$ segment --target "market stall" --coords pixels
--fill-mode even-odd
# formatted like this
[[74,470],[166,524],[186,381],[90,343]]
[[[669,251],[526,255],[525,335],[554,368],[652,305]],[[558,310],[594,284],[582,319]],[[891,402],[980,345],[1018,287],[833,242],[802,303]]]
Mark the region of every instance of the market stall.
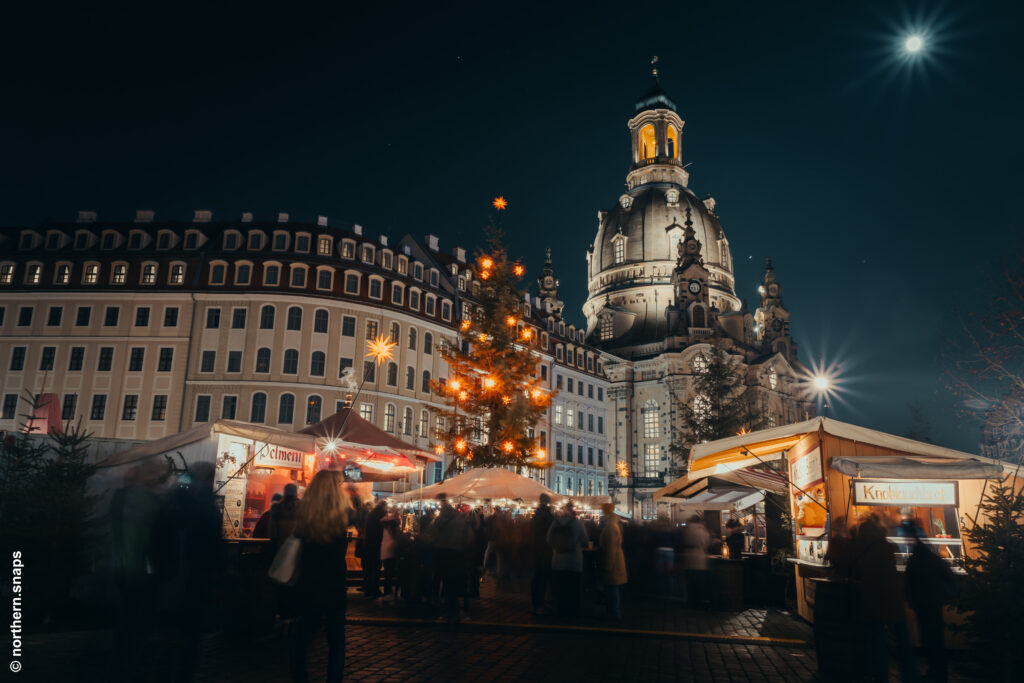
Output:
[[529,506],[535,506],[541,494],[548,494],[554,502],[562,501],[565,497],[555,493],[538,482],[505,469],[495,468],[474,468],[438,483],[413,490],[392,497],[391,501],[396,504],[424,502],[430,502],[442,493],[452,500],[464,499],[468,501],[480,501],[489,500],[496,504],[510,504],[514,501],[523,501]]
[[773,471],[784,476],[794,528],[797,600],[800,616],[813,622],[816,580],[830,575],[826,554],[833,535],[871,514],[889,529],[889,540],[896,545],[898,561],[903,563],[915,539],[905,536],[910,524],[916,525],[917,535],[951,563],[974,550],[962,539],[962,531],[976,522],[984,490],[990,480],[1000,480],[1013,469],[1012,465],[817,416],[808,421],[697,445],[691,450],[690,474],[662,490],[675,495],[700,478],[728,477],[740,480]]

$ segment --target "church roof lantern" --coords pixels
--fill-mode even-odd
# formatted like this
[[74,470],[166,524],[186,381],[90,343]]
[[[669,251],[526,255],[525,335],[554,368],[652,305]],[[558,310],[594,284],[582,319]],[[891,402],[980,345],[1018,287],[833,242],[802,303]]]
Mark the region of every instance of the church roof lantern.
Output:
[[659,81],[657,64],[659,58],[656,56],[651,59],[653,80],[647,90],[638,99],[635,105],[635,111],[639,112],[647,110],[662,109],[668,109],[674,112],[677,110],[676,104],[668,96],[663,89]]

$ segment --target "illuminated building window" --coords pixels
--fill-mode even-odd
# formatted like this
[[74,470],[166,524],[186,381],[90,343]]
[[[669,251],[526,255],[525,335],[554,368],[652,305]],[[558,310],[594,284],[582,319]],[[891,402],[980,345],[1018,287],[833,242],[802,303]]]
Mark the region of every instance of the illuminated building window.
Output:
[[660,463],[660,447],[656,444],[649,444],[645,445],[644,462],[645,477],[654,477],[658,476]]
[[699,354],[693,358],[692,365],[693,369],[696,374],[703,374],[707,372],[708,368],[708,360],[703,354]]
[[360,406],[360,417],[365,420],[371,422],[373,421],[373,405],[368,403],[361,403]]
[[641,160],[653,158],[657,156],[657,151],[655,129],[653,124],[647,124],[641,128],[638,134],[638,147],[639,157]]
[[85,269],[84,280],[84,284],[96,284],[99,276],[99,265],[86,265]]
[[777,388],[778,378],[776,370],[773,367],[768,370],[768,380],[770,388],[773,390]]
[[388,403],[385,409],[383,429],[386,431],[391,432],[395,432],[396,407],[392,404]]
[[623,263],[625,259],[625,240],[620,237],[614,241],[614,263],[619,264]]
[[600,325],[600,338],[603,340],[611,339],[613,334],[613,318],[610,316],[605,316],[601,318]]
[[679,144],[678,139],[678,134],[674,126],[669,125],[667,128],[667,139],[668,155],[670,158],[677,159],[678,157]]
[[645,438],[658,438],[660,435],[660,427],[659,423],[660,419],[657,401],[649,400],[645,404],[642,410],[642,416]]

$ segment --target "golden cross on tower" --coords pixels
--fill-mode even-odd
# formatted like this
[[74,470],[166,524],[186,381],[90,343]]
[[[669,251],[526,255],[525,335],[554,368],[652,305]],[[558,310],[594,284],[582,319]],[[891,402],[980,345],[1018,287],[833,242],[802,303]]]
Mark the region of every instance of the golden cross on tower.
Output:
[[658,70],[657,66],[658,58],[655,54],[650,61],[652,68],[652,74],[656,79],[658,76]]

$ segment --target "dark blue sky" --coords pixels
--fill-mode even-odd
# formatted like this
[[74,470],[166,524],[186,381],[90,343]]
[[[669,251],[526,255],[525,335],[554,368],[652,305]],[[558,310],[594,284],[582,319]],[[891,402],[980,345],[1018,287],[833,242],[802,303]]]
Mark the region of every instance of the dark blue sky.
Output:
[[[510,251],[523,257],[536,277],[545,245],[553,248],[570,318],[577,319],[586,291],[583,256],[596,231],[596,211],[609,208],[621,193],[630,155],[626,124],[637,96],[648,86],[648,58],[659,55],[663,83],[686,122],[682,146],[697,196],[713,193],[736,260],[738,293],[754,305],[765,256],[773,256],[803,358],[842,362],[847,393],[832,413],[841,419],[902,434],[909,426],[908,400],[924,405],[938,443],[975,451],[977,428],[957,418],[943,388],[943,336],[955,334],[964,312],[995,295],[990,275],[1006,255],[1020,252],[1024,49],[1018,35],[1023,13],[1016,3],[674,3],[535,5],[482,3],[444,10],[438,3],[321,9],[214,3],[192,11],[166,2],[91,9],[44,6],[5,11],[0,122],[0,225],[29,224],[91,208],[103,218],[128,219],[141,207],[165,218],[189,219],[194,208],[212,209],[217,217],[288,212],[296,219],[362,223],[370,233],[439,233],[443,248],[477,245],[495,194],[512,202],[504,218]],[[899,60],[898,39],[912,29],[923,30],[931,50],[912,70]]]

